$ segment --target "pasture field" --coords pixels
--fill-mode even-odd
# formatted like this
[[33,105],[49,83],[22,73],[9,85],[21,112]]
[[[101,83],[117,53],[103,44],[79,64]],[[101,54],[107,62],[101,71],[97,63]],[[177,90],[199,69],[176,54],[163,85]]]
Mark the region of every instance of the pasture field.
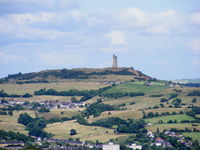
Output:
[[35,115],[34,111],[26,110],[28,111],[13,111],[13,116],[7,115],[1,115],[0,118],[0,129],[2,129],[8,131],[20,132],[21,133],[26,134],[29,132],[25,131],[25,127],[21,124],[19,124],[17,120],[18,120],[20,114],[23,113],[27,113],[33,117],[35,117]]
[[47,83],[43,83],[25,84],[20,85],[18,84],[0,84],[0,90],[4,90],[6,93],[11,94],[22,94],[20,95],[27,93],[33,94],[34,92],[35,91],[36,91],[43,88],[50,89],[54,89],[58,91],[64,91],[72,89],[83,90],[89,90],[102,88],[108,85],[104,84],[103,84],[99,82],[85,82],[81,81],[83,82],[61,82]]
[[[127,105],[125,107],[129,110],[137,110],[146,108],[151,106],[152,107],[159,104],[160,98],[156,98],[145,96],[139,96],[135,97],[126,97],[114,99],[107,99],[105,98],[103,102],[103,103],[113,105],[125,104],[124,103]],[[135,102],[135,104],[130,105],[131,102]]]
[[[73,120],[71,121],[66,121],[68,122],[49,124],[45,129],[45,131],[49,132],[54,134],[54,138],[62,139],[75,138],[80,138],[81,142],[82,141],[90,140],[96,142],[94,141],[98,140],[101,142],[106,142],[110,140],[111,138],[113,139],[124,136],[128,136],[128,134],[115,134],[113,129],[103,128],[104,127],[89,126],[85,126],[78,123]],[[75,129],[77,132],[77,134],[72,136],[69,135],[71,129]]]
[[177,120],[179,122],[185,120],[190,120],[190,121],[195,119],[191,117],[184,114],[182,115],[177,115],[163,116],[151,118],[145,119],[147,122],[154,124],[161,120],[165,123],[167,123],[167,121],[172,120]]
[[[200,123],[177,123],[175,124],[155,124],[148,127],[146,128],[149,130],[153,132],[156,132],[157,131],[157,127],[161,132],[165,129],[169,129],[173,128],[180,129],[186,129],[184,128],[192,129],[196,128],[196,129],[200,130]],[[193,124],[198,125],[196,126],[192,126]]]
[[84,108],[75,108],[73,109],[51,109],[50,112],[46,113],[39,113],[40,118],[41,117],[44,117],[46,119],[59,118],[68,117],[66,118],[71,118],[73,116],[80,114],[82,110],[83,112]]
[[177,113],[181,111],[183,111],[183,112],[191,110],[190,108],[159,108],[155,109],[151,109],[145,110],[144,111],[146,114],[150,112],[156,113],[157,112],[160,114],[164,112],[168,112],[172,113],[173,112],[177,112]]
[[103,93],[112,93],[123,92],[121,93],[130,92],[144,92],[146,94],[152,94],[159,93],[168,88],[166,86],[154,85],[150,86],[146,86],[142,84],[132,82],[128,82],[130,83],[122,84],[118,85],[110,89],[109,89]]
[[[28,98],[6,98],[6,100],[16,100],[21,101],[36,102],[44,101],[53,100],[57,100],[66,102],[70,102],[71,101],[71,97],[73,96],[53,96],[43,95],[41,96],[35,96]],[[81,96],[75,96],[77,100],[80,100]]]
[[101,114],[100,116],[96,117],[90,116],[90,118],[88,120],[89,123],[91,123],[98,120],[103,119],[110,117],[119,117],[123,119],[130,119],[128,118],[133,119],[138,119],[142,118],[142,112],[140,111],[128,110],[125,110],[121,111],[106,111],[102,113]]
[[109,75],[95,75],[90,77],[92,78],[88,80],[91,81],[117,81],[115,80],[120,81],[130,81],[134,79],[135,78],[131,75],[116,75],[113,74]]
[[194,140],[192,141],[198,140],[200,143],[200,133],[198,132],[190,132],[186,133],[181,133],[184,135],[192,138]]

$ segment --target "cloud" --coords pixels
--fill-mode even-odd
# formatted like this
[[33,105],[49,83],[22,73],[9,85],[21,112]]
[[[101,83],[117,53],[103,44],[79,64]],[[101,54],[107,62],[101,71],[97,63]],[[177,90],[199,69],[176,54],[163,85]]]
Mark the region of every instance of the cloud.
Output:
[[67,66],[81,66],[87,63],[87,61],[84,57],[84,56],[80,54],[70,53],[67,51],[65,51],[59,52],[52,51],[48,53],[41,53],[37,55],[38,58],[40,62],[43,62],[41,63],[46,64],[52,66],[60,66],[58,65]]
[[125,34],[121,31],[115,30],[111,31],[110,33],[106,34],[106,37],[108,37],[111,43],[111,44],[116,45],[122,45],[126,44],[126,38]]
[[88,24],[94,26],[99,26],[97,25],[105,26],[109,28],[113,28],[133,30],[133,29],[141,31],[144,33],[163,35],[167,35],[185,31],[183,29],[186,23],[186,16],[180,14],[174,10],[169,10],[156,13],[151,12],[153,13],[146,12],[141,9],[134,7],[133,8],[129,8],[117,11],[104,13],[95,14],[91,15],[89,19]]
[[7,54],[0,52],[0,64],[2,64],[7,63],[5,64],[16,62],[23,62],[27,60],[27,59],[21,56]]
[[196,53],[200,53],[200,38],[195,38],[197,39],[193,39],[188,45],[190,47],[192,51]]
[[[60,38],[68,38],[73,36],[73,33],[68,31],[59,31],[59,29],[57,28],[53,28],[51,29],[47,27],[51,25],[58,20],[56,20],[59,15],[57,13],[45,12],[39,12],[41,13],[37,13],[31,14],[32,13],[16,14],[11,14],[1,17],[0,18],[0,33],[2,33],[11,37],[16,38],[38,39],[48,39],[50,40]],[[68,13],[70,15],[74,15],[71,17],[76,17],[77,20],[78,16],[78,12],[72,12],[72,14]],[[46,28],[42,27],[40,27],[40,26],[44,26],[45,24]]]
[[189,21],[190,21],[194,24],[196,25],[200,25],[200,12],[196,12],[189,15]]
[[124,10],[117,12],[114,14],[114,17],[119,20],[120,23],[125,25],[137,27],[142,27],[146,26],[150,23],[151,19],[146,13],[139,9],[134,7],[135,8],[128,8]]
[[39,12],[41,13],[30,14],[32,13],[16,14],[11,14],[6,16],[6,20],[14,24],[21,25],[31,24],[36,23],[45,23],[49,22],[54,20],[52,19],[55,19],[57,15],[55,14],[57,13],[45,12]]

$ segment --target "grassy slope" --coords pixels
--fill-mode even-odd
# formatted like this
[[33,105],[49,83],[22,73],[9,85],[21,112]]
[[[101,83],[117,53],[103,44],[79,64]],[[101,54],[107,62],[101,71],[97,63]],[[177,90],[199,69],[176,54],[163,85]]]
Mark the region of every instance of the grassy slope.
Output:
[[168,88],[167,87],[160,85],[156,85],[156,84],[152,86],[147,86],[143,85],[143,82],[128,82],[130,83],[118,85],[104,92],[105,93],[112,93],[123,92],[121,93],[125,92],[123,93],[128,92],[144,92],[146,94],[154,94],[159,93],[164,90]]
[[[14,100],[25,101],[34,102],[38,102],[48,100],[57,100],[61,101],[70,102],[71,100],[71,96],[52,96],[45,95],[41,96],[35,96],[28,98],[5,98],[8,100],[12,100],[10,99]],[[78,101],[81,97],[80,96],[76,96],[76,97]]]
[[18,121],[19,116],[21,113],[25,113],[25,112],[32,116],[33,117],[35,117],[35,115],[34,111],[30,111],[31,110],[27,111],[17,111],[19,112],[15,111],[13,112],[13,116],[5,115],[1,115],[0,118],[0,129],[2,129],[8,131],[20,132],[21,133],[27,134],[27,131],[25,131],[25,127],[21,124],[18,124],[17,119]]
[[56,82],[52,83],[44,83],[26,84],[21,84],[23,85],[15,84],[0,84],[0,90],[4,90],[6,92],[10,94],[21,94],[28,93],[32,94],[35,93],[33,92],[42,88],[50,89],[51,88],[59,91],[72,89],[85,90],[87,89],[88,90],[101,88],[107,86],[107,85],[99,83],[100,82]]
[[200,143],[200,133],[198,132],[195,133],[193,132],[189,133],[181,133],[184,135],[190,137],[194,140],[198,140]]
[[[71,121],[66,121],[68,122],[50,124],[44,129],[48,132],[49,132],[53,133],[55,138],[64,139],[71,138],[69,137],[76,138],[81,138],[79,139],[83,141],[88,140],[94,141],[98,140],[102,142],[110,141],[108,140],[112,138],[117,138],[122,136],[126,136],[129,134],[116,134],[115,135],[114,130],[106,128],[101,127],[89,126],[79,125],[81,124],[77,123],[73,120]],[[77,135],[71,136],[69,134],[71,129],[75,129],[77,131]]]
[[[102,119],[110,117],[119,117],[125,119],[131,118],[138,119],[142,118],[142,112],[140,111],[129,110],[126,110],[122,111],[109,111],[103,112],[100,116],[96,117],[89,116],[91,117],[88,119],[88,123],[89,121],[90,123],[96,121],[100,119]],[[108,113],[110,112],[111,114]]]
[[158,127],[160,131],[164,131],[162,130],[166,129],[174,128],[179,129],[183,129],[188,128],[189,129],[198,128],[196,129],[200,130],[200,123],[194,123],[195,125],[199,125],[197,126],[192,126],[192,123],[178,123],[176,124],[155,124],[149,127],[146,128],[149,130],[154,132],[158,131],[157,130]]
[[[84,108],[76,108],[74,109],[67,109],[69,110],[65,109],[50,109],[52,110],[48,113],[41,113],[38,115],[47,119],[56,118],[61,118],[65,117],[69,118],[76,115],[80,114],[82,110],[83,112]],[[63,112],[63,114],[60,113]]]
[[165,123],[167,123],[167,121],[172,120],[177,120],[179,122],[183,120],[195,120],[191,117],[186,115],[172,115],[168,116],[163,116],[157,117],[146,119],[144,119],[148,122],[152,123],[156,123],[160,120],[161,120]]

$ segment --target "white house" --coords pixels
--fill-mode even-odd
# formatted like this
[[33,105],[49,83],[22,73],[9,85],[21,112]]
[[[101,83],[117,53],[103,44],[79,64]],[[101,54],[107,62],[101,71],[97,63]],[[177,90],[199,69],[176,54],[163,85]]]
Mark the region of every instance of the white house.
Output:
[[134,150],[141,150],[142,149],[142,145],[138,145],[134,143],[130,146],[126,146],[133,149]]
[[120,150],[120,145],[111,143],[103,145],[103,150]]

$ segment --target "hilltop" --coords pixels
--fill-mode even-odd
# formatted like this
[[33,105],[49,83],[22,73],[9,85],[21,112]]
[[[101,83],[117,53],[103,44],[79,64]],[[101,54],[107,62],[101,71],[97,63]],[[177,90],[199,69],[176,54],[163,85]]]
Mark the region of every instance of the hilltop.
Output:
[[[153,79],[151,77],[144,74],[140,71],[133,69],[135,68],[122,67],[120,68],[114,68],[116,69],[110,68],[85,68],[67,69],[47,70],[42,71],[38,72],[24,73],[26,74],[19,73],[15,74],[11,74],[4,78],[0,79],[1,83],[9,82],[10,83],[17,83],[21,84],[26,83],[43,83],[57,81],[65,79],[75,79],[80,81],[81,80],[88,79],[92,80],[93,79],[100,81],[102,81],[107,80],[107,79],[109,75],[113,75],[111,80],[123,80],[127,78],[124,77],[128,77],[132,80],[136,79],[139,80],[149,80]],[[121,76],[126,76],[121,78],[118,77]]]
[[[155,79],[133,68],[124,67],[122,68],[84,68],[68,69],[46,70],[38,72],[13,74],[1,79],[0,90],[0,113],[1,117],[0,124],[0,130],[18,132],[28,135],[46,137],[51,146],[60,145],[56,141],[64,141],[69,144],[75,142],[80,145],[84,143],[90,143],[95,147],[100,149],[101,143],[106,143],[110,141],[121,144],[128,144],[136,142],[145,147],[145,145],[154,149],[157,137],[162,137],[164,141],[161,146],[165,147],[167,142],[167,148],[171,147],[175,148],[180,147],[180,140],[184,142],[191,148],[196,140],[200,141],[200,87],[191,87],[180,84]],[[172,133],[175,138],[173,143],[170,138]],[[46,140],[41,142],[45,144]],[[65,148],[69,145],[63,145]]]

